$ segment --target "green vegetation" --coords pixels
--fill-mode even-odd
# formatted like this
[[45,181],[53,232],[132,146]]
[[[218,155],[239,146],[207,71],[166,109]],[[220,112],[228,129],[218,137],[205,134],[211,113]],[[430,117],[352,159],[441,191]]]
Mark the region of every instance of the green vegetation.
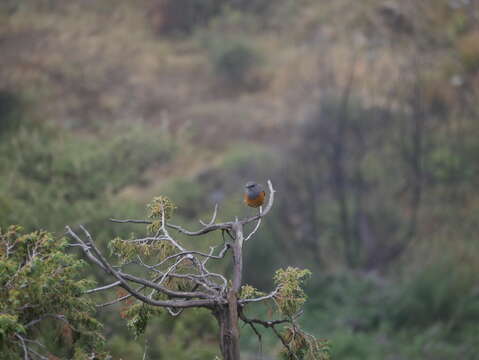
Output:
[[94,284],[80,277],[85,263],[72,255],[65,254],[68,242],[64,239],[59,239],[44,231],[25,233],[17,226],[11,226],[0,233],[0,285],[2,289],[0,293],[0,345],[3,359],[33,358],[52,355],[79,360],[87,360],[93,353],[98,360],[106,357],[101,348],[105,340],[101,334],[102,325],[94,318],[94,306],[89,298],[81,295]]

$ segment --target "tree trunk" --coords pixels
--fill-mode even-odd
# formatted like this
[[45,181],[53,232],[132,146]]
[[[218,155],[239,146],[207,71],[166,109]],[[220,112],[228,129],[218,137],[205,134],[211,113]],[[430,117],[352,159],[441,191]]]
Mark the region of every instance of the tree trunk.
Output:
[[215,314],[218,321],[220,332],[220,348],[223,360],[240,360],[239,336],[238,321],[237,315],[235,321],[231,319],[229,305],[225,306],[222,306]]
[[232,248],[233,252],[233,273],[232,286],[228,291],[227,298],[228,304],[217,309],[215,313],[220,329],[220,348],[224,360],[240,360],[239,330],[238,301],[238,295],[241,287],[242,277],[242,250],[244,237],[243,236],[243,227],[240,222],[236,222],[233,226],[233,230],[235,235],[235,240]]

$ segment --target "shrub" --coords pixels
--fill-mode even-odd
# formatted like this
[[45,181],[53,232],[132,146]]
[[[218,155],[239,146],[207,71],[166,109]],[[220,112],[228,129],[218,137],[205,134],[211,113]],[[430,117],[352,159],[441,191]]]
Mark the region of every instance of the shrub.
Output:
[[[91,301],[81,294],[93,286],[92,282],[79,277],[85,263],[71,255],[65,254],[67,243],[64,239],[55,238],[49,233],[40,230],[26,235],[19,226],[11,226],[5,231],[0,230],[0,310],[0,347],[2,351],[2,359],[32,358],[36,352],[48,355],[49,359],[59,359],[50,353],[63,354],[62,358],[71,358],[73,353],[78,354],[86,352],[90,353],[102,345],[103,340],[99,332],[103,326],[93,317],[94,307]],[[56,334],[57,341],[45,341],[43,346],[39,347],[36,340],[47,340],[53,330]],[[97,351],[95,358],[104,359],[106,354],[100,355]]]
[[18,96],[10,92],[4,90],[0,90],[0,136],[18,127],[20,123],[22,115],[22,105],[21,101]]
[[469,33],[458,40],[457,47],[459,54],[459,56],[466,70],[470,72],[475,72],[479,70],[479,31]]
[[66,222],[76,218],[82,222],[101,217],[98,205],[111,199],[111,195],[117,193],[129,185],[141,184],[145,170],[155,164],[168,161],[173,154],[174,148],[168,138],[153,128],[129,125],[128,129],[120,128],[109,129],[107,133],[102,132],[98,137],[88,136],[73,136],[55,128],[30,128],[23,127],[10,139],[0,144],[0,150],[5,156],[0,159],[0,183],[5,184],[0,190],[0,207],[15,203],[14,211],[8,212],[0,208],[0,214],[6,213],[6,217],[0,218],[0,224],[15,223],[23,223],[28,229],[42,227],[53,231],[62,229]]
[[470,267],[457,261],[445,260],[427,266],[417,275],[409,277],[393,296],[388,306],[387,315],[391,323],[396,329],[403,328],[427,328],[435,325],[442,324],[456,336],[460,335],[460,330],[466,329],[479,320],[479,299],[475,282],[475,272]]
[[161,34],[189,34],[198,27],[205,25],[214,17],[220,14],[224,8],[229,8],[254,14],[263,14],[270,9],[272,2],[267,0],[249,0],[245,1],[229,0],[153,0],[150,13],[150,21],[155,31]]
[[215,73],[225,86],[232,88],[233,87],[255,89],[259,84],[258,69],[263,61],[262,55],[258,49],[249,43],[246,39],[241,37],[219,36],[215,36],[213,39],[207,42],[207,49],[209,58]]
[[163,34],[168,34],[189,33],[196,27],[200,25],[205,25],[209,19],[220,12],[221,8],[226,2],[225,0],[156,0],[152,2],[152,8],[150,18],[152,25],[157,32]]

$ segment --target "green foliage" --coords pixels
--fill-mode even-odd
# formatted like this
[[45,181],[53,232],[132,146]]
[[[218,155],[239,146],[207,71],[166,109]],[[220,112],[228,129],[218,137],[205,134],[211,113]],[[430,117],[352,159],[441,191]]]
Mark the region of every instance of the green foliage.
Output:
[[[294,267],[287,267],[289,268],[277,270],[274,276],[274,281],[278,289],[274,299],[279,313],[290,319],[289,323],[283,327],[281,334],[283,344],[288,345],[280,351],[281,358],[291,360],[295,359],[308,360],[325,360],[329,359],[330,350],[328,341],[318,339],[300,328],[296,321],[296,317],[300,312],[306,300],[306,296],[303,287],[305,280],[311,276],[311,272],[306,269],[302,270]],[[260,296],[254,288],[246,284],[242,289],[241,296],[246,298]]]
[[151,317],[162,313],[162,309],[157,307],[153,307],[149,305],[143,303],[139,303],[132,306],[127,310],[123,313],[125,318],[129,319],[128,320],[127,326],[134,334],[136,338],[145,333],[146,328]]
[[23,113],[24,105],[19,97],[9,92],[0,90],[0,139],[4,135],[14,130],[19,127],[21,122]]
[[[134,234],[131,234],[131,238],[127,240],[116,237],[107,244],[111,253],[119,257],[124,264],[139,255],[147,256],[154,256],[159,259],[163,259],[175,252],[174,246],[168,241],[159,241],[146,239],[141,241],[135,240]],[[171,218],[176,206],[170,199],[164,196],[153,197],[152,203],[147,204],[148,218],[155,220],[147,226],[148,232],[155,233],[160,229],[163,216],[165,221]]]
[[282,335],[283,339],[288,345],[289,349],[283,349],[281,353],[281,357],[286,360],[292,360],[296,359],[301,360],[330,360],[330,349],[328,341],[324,340],[320,340],[302,330],[296,326],[292,326],[287,326]]
[[[0,296],[0,344],[4,358],[9,359],[19,358],[24,352],[20,337],[30,340],[43,340],[41,329],[45,324],[58,322],[59,338],[65,338],[64,344],[72,344],[61,349],[54,349],[51,343],[46,343],[46,349],[41,348],[28,342],[28,347],[32,346],[38,352],[55,352],[69,356],[83,348],[90,353],[102,348],[103,340],[100,334],[102,326],[94,317],[94,305],[81,294],[92,286],[93,282],[80,278],[85,263],[71,255],[65,254],[67,243],[65,239],[54,238],[49,232],[39,231],[24,234],[19,226],[10,226],[5,232],[0,231]],[[106,355],[97,353],[98,358],[102,358]]]
[[274,282],[279,288],[279,290],[275,297],[275,300],[279,310],[282,314],[290,318],[296,315],[306,301],[306,295],[302,287],[306,279],[311,276],[311,272],[306,269],[303,270],[289,266],[286,270],[282,269],[277,270],[274,276]]
[[[105,218],[113,213],[105,206],[111,202],[111,197],[129,185],[141,183],[142,175],[150,166],[167,161],[172,157],[174,147],[167,137],[146,125],[132,125],[127,128],[120,126],[106,130],[97,136],[73,136],[53,127],[44,125],[39,127],[22,127],[12,136],[0,144],[0,152],[5,155],[0,158],[0,182],[5,185],[0,189],[0,213],[6,215],[0,219],[0,224],[5,225],[10,222],[21,222],[28,228],[43,227],[59,231],[66,223],[74,221],[89,221],[100,216],[100,208],[110,212]],[[15,203],[15,212],[5,211]],[[123,202],[113,207],[129,205]]]
[[148,227],[148,232],[154,233],[158,231],[161,227],[161,222],[164,216],[165,221],[170,219],[176,207],[170,199],[164,196],[161,196],[153,198],[152,202],[147,205],[148,213],[148,218],[155,220]]
[[418,360],[456,354],[464,350],[464,359],[475,359],[475,355],[465,350],[464,344],[474,344],[477,331],[477,312],[479,301],[474,285],[474,269],[463,260],[459,267],[456,261],[449,260],[431,264],[415,271],[408,271],[403,280],[387,281],[376,276],[345,272],[323,276],[316,284],[307,291],[311,298],[305,306],[309,315],[303,319],[303,326],[315,333],[326,334],[330,342],[332,358],[349,359],[380,360],[394,355]]
[[238,296],[242,299],[249,299],[258,297],[266,295],[265,294],[265,293],[258,290],[252,286],[247,284],[242,286],[240,292],[240,296]]
[[151,326],[145,336],[150,335],[151,342],[159,342],[158,350],[152,351],[151,358],[166,358],[200,360],[213,360],[218,353],[217,340],[217,335],[218,329],[216,319],[212,316],[210,311],[203,309],[190,309],[184,311],[180,316],[173,318],[166,311],[157,319],[152,321],[152,325],[155,325],[153,321],[156,321],[156,327]]
[[147,205],[148,212],[148,217],[151,219],[162,219],[163,217],[167,220],[170,219],[176,207],[172,201],[168,198],[164,196],[159,196],[153,198],[152,202]]
[[464,263],[460,265],[450,259],[440,261],[427,265],[418,273],[406,279],[396,292],[391,293],[391,299],[388,304],[387,318],[396,329],[409,328],[418,329],[432,327],[439,324],[447,329],[451,340],[460,338],[462,333],[469,330],[471,326],[479,321],[479,297],[476,286],[476,276],[474,268]]
[[131,240],[125,240],[118,237],[107,243],[111,253],[117,256],[121,259],[122,263],[126,263],[139,255],[147,256],[158,256],[159,258],[163,258],[173,254],[174,252],[174,248],[168,241],[148,241],[148,240],[141,242]]
[[234,87],[252,87],[256,85],[257,78],[255,76],[255,71],[257,71],[262,62],[262,57],[258,49],[251,45],[245,38],[237,37],[232,38],[230,37],[219,36],[208,43],[208,49],[209,57],[215,71],[219,77],[227,86]]
[[258,84],[259,77],[258,76],[259,69],[265,60],[259,48],[255,46],[250,37],[244,35],[240,35],[240,29],[248,28],[249,32],[257,26],[253,19],[242,14],[236,11],[227,11],[222,17],[217,19],[209,25],[208,29],[203,30],[198,33],[198,37],[201,44],[206,50],[211,64],[215,73],[225,86],[232,88],[234,87],[254,89]]

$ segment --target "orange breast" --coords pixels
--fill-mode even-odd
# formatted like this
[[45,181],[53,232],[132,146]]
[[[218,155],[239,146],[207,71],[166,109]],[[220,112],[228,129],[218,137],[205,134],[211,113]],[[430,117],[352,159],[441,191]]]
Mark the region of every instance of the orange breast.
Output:
[[248,206],[256,208],[260,206],[264,203],[265,196],[265,192],[263,190],[258,197],[254,198],[249,198],[247,193],[244,194],[244,201]]

